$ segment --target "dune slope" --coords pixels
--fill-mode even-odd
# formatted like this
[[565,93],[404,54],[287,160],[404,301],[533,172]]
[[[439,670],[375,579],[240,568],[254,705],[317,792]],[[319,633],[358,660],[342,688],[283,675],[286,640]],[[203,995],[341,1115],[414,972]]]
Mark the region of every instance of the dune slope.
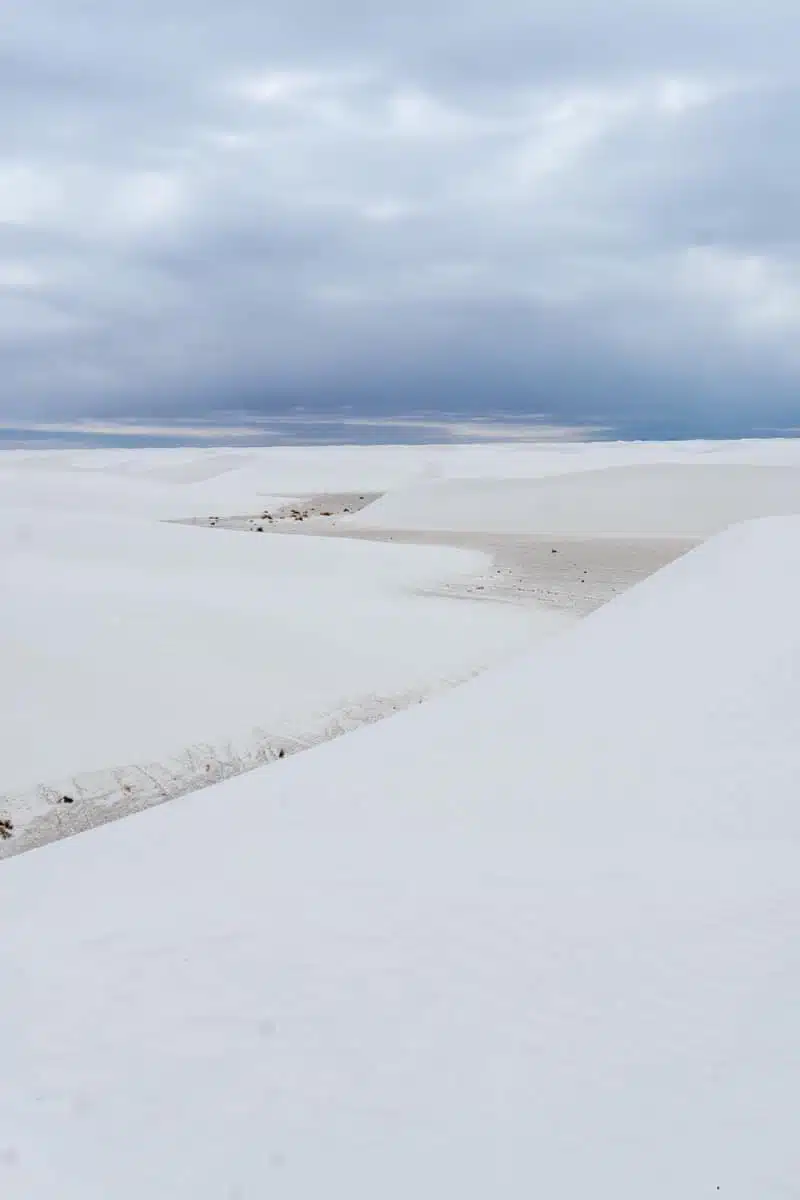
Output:
[[800,521],[789,518],[739,527],[694,551],[515,667],[496,671],[441,699],[279,765],[6,863],[0,873],[3,1070],[0,1074],[0,1187],[4,1196],[20,1198],[287,1196],[542,1195],[553,1197],[789,1196],[799,1174],[793,1110],[798,1087],[797,780],[800,775]]
[[394,490],[360,512],[341,519],[341,525],[362,529],[481,531],[563,536],[706,537],[745,519],[800,513],[800,469],[796,466],[706,461],[699,455],[685,462],[637,462],[591,470],[583,469],[539,478],[447,479]]

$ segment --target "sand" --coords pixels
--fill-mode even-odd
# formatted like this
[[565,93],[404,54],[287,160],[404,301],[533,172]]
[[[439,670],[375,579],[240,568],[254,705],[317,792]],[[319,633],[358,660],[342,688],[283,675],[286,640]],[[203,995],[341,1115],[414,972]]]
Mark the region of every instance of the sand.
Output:
[[260,514],[190,519],[188,523],[237,532],[296,534],[426,546],[441,546],[482,552],[486,557],[486,567],[468,578],[416,590],[423,594],[465,598],[478,601],[495,601],[586,615],[697,545],[698,538],[652,537],[569,536],[481,531],[362,527],[340,521],[346,515],[368,517],[370,507],[382,498],[380,493],[320,493],[266,510]]
[[[472,1200],[494,1197],[785,1200],[797,1191],[798,993],[800,706],[800,520],[755,523],[716,538],[513,664],[435,700],[285,762],[1,866],[0,1017],[4,1041],[0,1083],[0,1192],[5,1200],[188,1200],[451,1197]],[[387,547],[213,536],[195,531],[203,552],[384,552]],[[452,601],[450,611],[488,617],[490,606]]]
[[550,608],[583,616],[593,611],[682,555],[697,544],[695,540],[664,538],[542,538],[533,536],[411,530],[375,531],[348,531],[330,530],[329,535],[420,545],[436,545],[481,551],[490,557],[490,566],[469,580],[443,583],[423,593]]
[[[4,631],[22,654],[8,712],[26,717],[21,734],[8,733],[16,753],[5,764],[0,803],[18,822],[12,840],[0,844],[0,857],[145,808],[317,745],[436,696],[598,609],[734,520],[800,508],[800,470],[788,463],[712,462],[693,449],[694,461],[596,465],[597,448],[585,448],[566,476],[564,459],[525,461],[525,469],[561,472],[529,477],[431,478],[427,469],[390,490],[281,490],[290,478],[262,470],[255,455],[239,459],[135,455],[123,461],[37,462],[15,472],[16,530],[11,530],[12,555],[24,547],[20,568],[41,553],[43,571],[30,602],[22,597]],[[254,554],[238,540],[179,535],[176,524],[254,534],[265,544]],[[109,528],[90,552],[89,530],[99,533],[94,511],[108,492]],[[407,561],[412,546],[429,561],[421,576]],[[152,689],[151,664],[166,665],[165,685]],[[56,486],[70,517],[51,509]],[[50,731],[25,751],[30,729]],[[438,611],[425,596],[455,604]],[[90,697],[91,720],[77,700]],[[451,467],[463,472],[468,463],[460,456]]]
[[[108,566],[107,590],[120,552],[128,570],[142,536],[151,556],[163,540],[164,567],[179,568],[178,523],[269,537],[303,535],[308,566],[301,568],[300,589],[285,611],[262,593],[258,575],[240,576],[242,555],[243,545],[214,538],[203,553],[203,538],[195,545],[193,570],[228,568],[206,579],[203,593],[191,601],[191,623],[198,625],[211,587],[232,589],[244,604],[216,609],[201,638],[205,650],[176,654],[188,631],[186,610],[173,611],[171,595],[160,593],[152,638],[178,621],[163,650],[187,681],[196,676],[192,694],[210,711],[204,716],[179,688],[186,721],[175,726],[175,676],[163,697],[168,707],[158,716],[158,694],[148,699],[147,718],[130,698],[135,671],[124,655],[105,687],[113,702],[85,728],[91,744],[81,751],[62,704],[59,717],[46,745],[36,753],[37,776],[14,783],[6,764],[2,804],[15,821],[14,837],[0,843],[1,859],[170,800],[297,753],[418,704],[466,680],[589,613],[684,552],[692,543],[673,539],[551,538],[487,532],[357,529],[343,521],[366,510],[381,494],[363,491],[313,494],[269,505],[254,515],[194,517],[128,531],[119,548],[106,538],[96,553]],[[343,567],[335,553],[318,554],[305,538],[363,543],[383,544],[379,556],[394,559],[388,544],[466,551],[467,572],[443,556],[441,570],[416,581],[405,566],[408,550],[398,555],[396,587],[418,598],[424,596],[514,606],[518,622],[525,611],[526,632],[509,630],[506,642],[488,645],[482,619],[469,640],[472,649],[461,665],[438,665],[427,630],[427,606],[413,620],[413,657],[426,657],[428,679],[377,671],[398,684],[368,688],[350,677],[355,643],[346,663],[332,657],[326,669],[323,613],[313,607],[319,586],[327,590],[326,617],[330,617]],[[80,600],[87,638],[86,664],[99,654],[101,624],[111,622],[112,642],[103,654],[103,663],[129,648],[130,618],[141,624],[138,599],[126,619],[128,601],[122,592],[104,618],[105,607],[90,621],[93,599]],[[316,672],[305,669],[297,656],[309,655],[297,643],[291,672],[255,635],[258,612],[279,631],[280,649],[290,655],[300,605],[309,605],[309,639],[324,639],[315,652]],[[365,639],[361,652],[373,660],[378,653],[378,642],[369,654],[365,613],[356,618],[362,599],[348,605],[355,640]],[[65,668],[48,686],[49,705],[58,705],[59,688],[67,684],[75,711],[74,670]],[[320,672],[345,690],[312,700],[315,678]],[[144,734],[154,719],[165,735],[163,746]],[[398,612],[390,624],[395,637],[409,637]],[[103,687],[102,672],[95,669],[93,691]],[[216,715],[210,702],[216,693],[223,708]],[[72,749],[59,752],[59,730]],[[205,677],[216,681],[211,695],[203,685]],[[209,731],[189,739],[193,725]],[[138,590],[142,580],[132,575],[128,584]],[[141,645],[141,663],[147,663],[147,644]],[[124,642],[117,640],[123,627],[129,631]],[[58,612],[65,618],[66,592]],[[269,686],[260,683],[259,662]],[[64,538],[75,533],[67,520]],[[52,615],[40,627],[51,629]],[[117,542],[115,523],[108,534]],[[213,664],[202,665],[214,650]]]

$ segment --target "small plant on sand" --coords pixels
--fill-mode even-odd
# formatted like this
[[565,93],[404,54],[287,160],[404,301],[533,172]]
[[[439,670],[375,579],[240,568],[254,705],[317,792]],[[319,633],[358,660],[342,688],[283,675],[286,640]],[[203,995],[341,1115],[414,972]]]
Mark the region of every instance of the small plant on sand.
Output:
[[7,840],[12,836],[13,830],[13,823],[10,817],[3,815],[0,818],[0,839]]

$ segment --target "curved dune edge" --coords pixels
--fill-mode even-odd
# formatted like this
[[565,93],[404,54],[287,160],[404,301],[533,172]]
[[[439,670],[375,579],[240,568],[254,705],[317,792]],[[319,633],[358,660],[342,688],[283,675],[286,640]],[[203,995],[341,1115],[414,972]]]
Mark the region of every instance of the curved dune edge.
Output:
[[[0,795],[0,815],[8,814],[14,822],[14,835],[0,843],[0,859],[14,856],[263,767],[425,701],[503,662],[496,655],[491,662],[445,678],[432,678],[428,685],[386,695],[372,694],[348,699],[334,708],[283,728],[274,725],[186,745],[165,757],[48,778],[34,786]],[[562,539],[416,531],[353,530],[336,525],[335,516],[375,501],[371,494],[337,493],[293,500],[272,510],[273,522],[267,522],[265,515],[221,518],[214,515],[190,522],[224,531],[291,533],[420,546],[440,546],[482,553],[487,568],[468,577],[421,590],[423,594],[520,605],[534,610],[543,622],[548,611],[554,614],[552,633],[562,629],[559,618],[585,616],[689,549],[693,543],[671,539]],[[526,652],[522,644],[514,654]]]

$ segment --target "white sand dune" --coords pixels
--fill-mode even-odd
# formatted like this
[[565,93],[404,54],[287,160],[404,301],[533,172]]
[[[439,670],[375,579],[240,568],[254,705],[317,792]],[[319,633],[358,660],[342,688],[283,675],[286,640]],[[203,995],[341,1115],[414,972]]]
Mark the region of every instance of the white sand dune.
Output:
[[3,1069],[0,1075],[0,1189],[9,1200],[176,1199],[279,1195],[299,1200],[329,1194],[363,1197],[545,1195],[557,1200],[599,1195],[631,1200],[720,1195],[736,1200],[791,1195],[799,1174],[794,1101],[798,1092],[797,949],[800,740],[800,519],[789,518],[740,526],[693,552],[521,661],[428,704],[270,768],[4,864],[0,873]]
[[[796,443],[351,448],[10,453],[0,456],[2,586],[0,597],[0,720],[4,734],[0,809],[15,821],[14,838],[0,844],[4,856],[259,765],[414,703],[504,659],[609,599],[685,549],[689,541],[670,542],[664,534],[703,535],[737,518],[800,508],[800,471]],[[344,487],[390,489],[358,514],[311,521],[305,530],[337,535],[337,540],[248,538],[160,523],[165,519],[217,516],[281,509],[291,495],[312,494],[311,479]],[[519,611],[456,603],[464,597],[512,601]],[[370,538],[407,545],[367,544]],[[240,519],[242,529],[265,525]]]
[[130,516],[173,518],[258,512],[272,498],[361,490],[381,492],[421,486],[443,480],[507,480],[539,478],[637,464],[728,464],[800,467],[800,445],[794,438],[737,442],[627,443],[407,446],[340,446],[221,449],[15,451],[0,453],[0,510],[12,509],[22,498],[27,507],[123,512]]
[[445,480],[392,491],[359,513],[341,519],[341,524],[357,529],[476,531],[562,536],[670,537],[683,538],[706,537],[734,523],[757,517],[800,513],[800,467],[696,462],[681,463],[640,463],[534,479]]
[[[236,535],[124,517],[18,508],[0,525],[0,549],[4,570],[0,604],[0,726],[3,732],[0,809],[14,818],[15,839],[0,845],[5,854],[93,822],[186,789],[322,739],[457,682],[563,627],[567,618],[545,611],[506,612],[415,594],[448,579],[472,576],[486,561],[481,554],[450,549]],[[45,821],[25,838],[25,825]]]

